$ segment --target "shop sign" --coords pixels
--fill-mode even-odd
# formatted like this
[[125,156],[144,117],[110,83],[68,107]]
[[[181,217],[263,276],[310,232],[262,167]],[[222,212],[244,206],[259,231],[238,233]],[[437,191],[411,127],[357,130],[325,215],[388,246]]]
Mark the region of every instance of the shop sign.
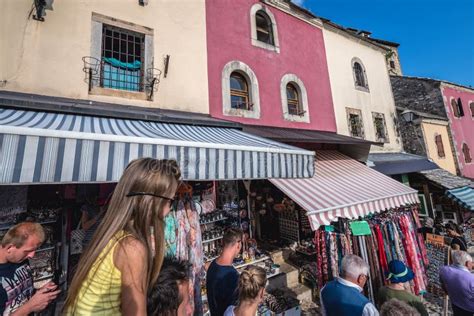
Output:
[[427,233],[429,234],[426,234],[426,241],[432,244],[438,245],[440,246],[444,246],[445,244],[445,237],[440,235],[431,234]]
[[350,227],[353,235],[356,236],[358,236],[371,235],[372,233],[370,229],[370,227],[367,221],[355,221],[350,223]]
[[330,225],[325,225],[324,228],[326,232],[334,232],[335,229],[334,226]]

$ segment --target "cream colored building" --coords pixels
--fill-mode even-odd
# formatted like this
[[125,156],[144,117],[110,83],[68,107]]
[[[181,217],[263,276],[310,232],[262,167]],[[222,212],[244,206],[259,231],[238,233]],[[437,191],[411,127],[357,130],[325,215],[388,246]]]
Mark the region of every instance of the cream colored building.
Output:
[[[44,23],[31,18],[35,14],[32,0],[1,0],[0,5],[0,89],[12,91],[140,106],[205,113],[209,113],[208,98],[205,9],[205,0],[152,0],[142,7],[137,0],[57,0],[53,2],[54,11],[47,11]],[[140,70],[128,71],[121,75],[119,67],[106,65],[118,72],[105,79],[100,77],[100,71],[91,71],[94,77],[90,91],[82,57],[90,56],[103,61],[105,36],[109,36],[108,49],[114,43],[113,52],[109,52],[115,63],[138,60],[136,55],[128,58],[122,54],[130,54],[133,50],[123,48],[126,41],[131,45],[133,40],[137,41],[136,51],[141,61],[137,66]],[[114,84],[115,80],[128,80],[141,72],[126,88],[122,83]],[[151,95],[151,82],[156,76],[154,87],[156,91]],[[114,42],[113,34],[127,38]],[[169,55],[167,73],[165,78],[166,55]]]
[[442,120],[422,118],[421,125],[423,133],[424,143],[426,147],[426,155],[441,168],[446,170],[455,175],[456,175],[456,161],[453,155],[453,149],[450,138],[448,122]]
[[367,40],[360,35],[355,34],[331,22],[324,22],[324,38],[337,128],[339,134],[362,138],[370,141],[383,142],[384,146],[372,146],[371,152],[398,152],[402,150],[401,142],[396,130],[396,114],[389,76],[386,64],[386,49]]

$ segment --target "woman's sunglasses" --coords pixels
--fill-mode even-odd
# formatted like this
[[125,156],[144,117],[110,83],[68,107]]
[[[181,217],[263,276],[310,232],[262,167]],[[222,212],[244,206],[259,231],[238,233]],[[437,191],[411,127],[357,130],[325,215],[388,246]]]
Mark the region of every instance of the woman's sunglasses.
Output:
[[126,197],[141,196],[151,196],[164,199],[170,201],[170,203],[172,203],[176,200],[173,198],[171,198],[159,195],[153,193],[141,192],[129,192],[126,196]]

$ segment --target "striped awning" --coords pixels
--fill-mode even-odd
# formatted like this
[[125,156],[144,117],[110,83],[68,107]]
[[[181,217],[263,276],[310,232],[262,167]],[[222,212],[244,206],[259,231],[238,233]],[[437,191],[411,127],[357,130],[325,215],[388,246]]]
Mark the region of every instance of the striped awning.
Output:
[[218,127],[200,126],[79,115],[20,110],[0,107],[0,184],[113,182],[118,180],[127,164],[135,158],[146,157],[176,159],[180,165],[184,180],[254,179],[311,177],[314,172],[314,152],[308,151],[242,132],[236,129]]
[[336,151],[318,151],[316,154],[315,175],[308,179],[270,179],[270,181],[289,197],[306,210],[313,230],[317,229],[321,225],[328,225],[339,217],[349,218],[353,219],[373,213],[410,204],[419,203],[417,191],[397,181],[374,170],[359,162]]
[[468,186],[449,190],[446,193],[447,196],[455,201],[462,207],[468,210],[473,211],[474,211],[474,188]]

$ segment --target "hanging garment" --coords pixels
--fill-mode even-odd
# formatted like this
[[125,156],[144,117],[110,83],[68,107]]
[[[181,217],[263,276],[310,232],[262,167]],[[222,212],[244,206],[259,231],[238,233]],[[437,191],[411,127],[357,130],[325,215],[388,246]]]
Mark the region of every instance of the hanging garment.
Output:
[[385,253],[384,244],[382,233],[379,226],[376,226],[375,229],[377,240],[378,246],[378,250],[380,262],[382,269],[383,274],[386,274],[388,271],[388,265]]
[[166,244],[165,255],[167,256],[174,257],[176,256],[177,246],[177,229],[176,220],[174,212],[170,212],[165,218],[164,223],[165,221],[165,240]]
[[187,245],[187,238],[190,228],[190,226],[187,217],[184,203],[180,200],[178,202],[176,214],[177,234],[177,238],[176,257],[181,260],[188,260],[189,258],[188,250]]

